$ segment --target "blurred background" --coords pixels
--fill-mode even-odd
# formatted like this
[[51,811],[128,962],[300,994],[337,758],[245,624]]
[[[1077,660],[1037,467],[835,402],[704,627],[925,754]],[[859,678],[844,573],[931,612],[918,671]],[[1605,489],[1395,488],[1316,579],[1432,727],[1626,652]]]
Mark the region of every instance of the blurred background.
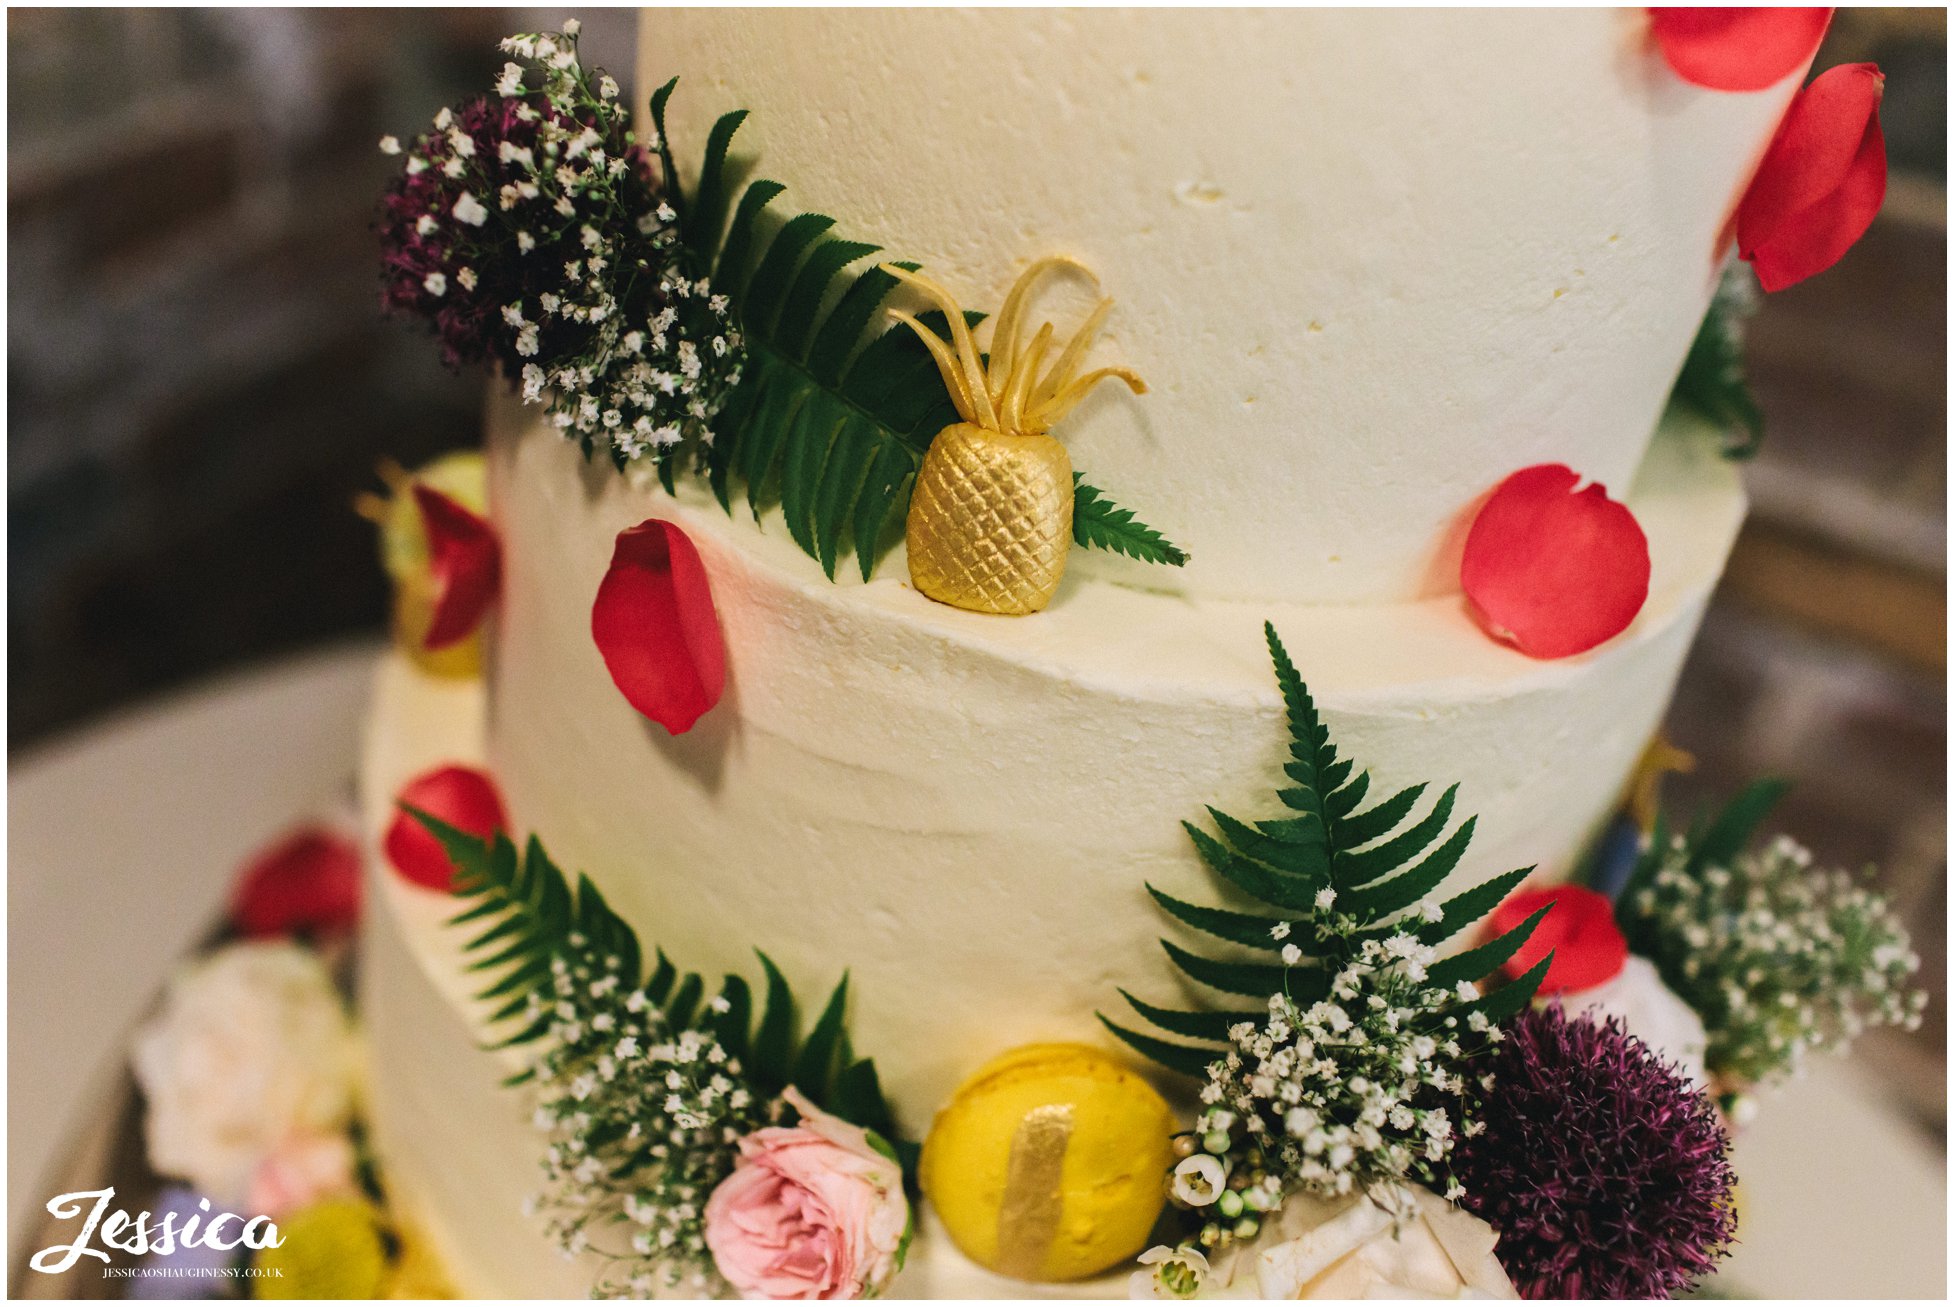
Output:
[[[392,169],[374,143],[491,84],[505,33],[558,27],[568,10],[52,10],[8,11],[9,754],[153,693],[345,634],[382,631],[388,601],[369,526],[347,508],[384,454],[410,464],[480,439],[483,384],[446,373],[410,327],[380,318],[372,205]],[[1893,173],[1887,205],[1872,231],[1835,270],[1767,299],[1750,333],[1751,372],[1770,427],[1748,475],[1754,508],[1676,698],[1668,730],[1699,762],[1670,792],[1685,805],[1722,799],[1760,772],[1799,781],[1779,818],[1827,861],[1873,864],[1911,922],[1936,999],[1920,1035],[1877,1034],[1859,1045],[1927,1127],[1945,1130],[1946,458],[1945,10],[1842,10],[1817,63],[1876,60],[1888,76],[1883,115]],[[630,85],[636,11],[582,10],[584,56]]]

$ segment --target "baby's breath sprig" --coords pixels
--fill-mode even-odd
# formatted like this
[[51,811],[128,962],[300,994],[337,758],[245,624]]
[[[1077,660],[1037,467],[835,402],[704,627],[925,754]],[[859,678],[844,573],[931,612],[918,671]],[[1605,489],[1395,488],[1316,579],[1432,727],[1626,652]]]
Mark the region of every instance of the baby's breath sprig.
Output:
[[406,157],[402,173],[384,199],[382,223],[387,307],[429,320],[451,365],[487,361],[519,380],[524,401],[549,405],[552,423],[590,452],[604,448],[619,465],[662,456],[688,439],[696,447],[711,443],[714,419],[740,376],[745,350],[726,297],[715,292],[681,235],[653,163],[634,137],[614,78],[584,69],[577,54],[577,24],[559,33],[520,33],[501,43],[509,56],[493,94],[436,114],[432,130],[406,146],[391,136],[380,142],[383,152]]
[[[781,1102],[755,1095],[741,1063],[710,1030],[674,1027],[643,986],[629,987],[620,957],[595,955],[581,934],[570,935],[571,953],[552,958],[549,986],[532,991],[524,1022],[547,1021],[547,1037],[535,1046],[530,1069],[538,1090],[534,1122],[549,1140],[544,1159],[545,1190],[533,1205],[567,1255],[594,1255],[606,1264],[595,1288],[596,1296],[644,1297],[658,1290],[710,1291],[718,1285],[704,1237],[704,1207],[711,1192],[735,1168],[738,1139],[780,1118]],[[726,1000],[721,996],[707,1010],[722,1013]]]
[[1752,1087],[1797,1073],[1808,1053],[1840,1050],[1865,1030],[1877,1026],[1919,1027],[1927,996],[1909,981],[1921,964],[1905,930],[1884,898],[1848,872],[1815,867],[1810,852],[1783,836],[1760,851],[1704,860],[1690,840],[1678,837],[1655,848],[1616,908],[1631,948],[1654,961],[1665,983],[1701,1015],[1708,1035],[1707,1065],[1725,1095],[1740,1095]]
[[486,841],[408,806],[402,810],[434,836],[455,866],[454,894],[465,907],[451,922],[478,932],[461,946],[485,981],[476,998],[495,1006],[486,1018],[503,1036],[500,1047],[527,1052],[526,1066],[510,1083],[534,1087],[536,1127],[545,1134],[544,1189],[531,1204],[568,1256],[590,1256],[603,1266],[595,1290],[601,1295],[640,1297],[675,1290],[697,1295],[723,1287],[705,1243],[705,1208],[711,1194],[735,1169],[741,1141],[765,1126],[794,1123],[803,1102],[888,1140],[905,1166],[914,1166],[915,1149],[898,1137],[872,1061],[854,1056],[846,1030],[847,980],[843,978],[804,1035],[790,982],[764,954],[761,999],[742,976],[727,975],[713,998],[698,973],[682,972],[661,953],[647,975],[638,936],[586,877],[568,877],[533,837],[520,853],[504,834]]
[[[1257,1235],[1263,1214],[1277,1209],[1292,1186],[1332,1196],[1367,1191],[1389,1195],[1396,1181],[1416,1180],[1452,1199],[1462,1193],[1447,1165],[1456,1140],[1478,1128],[1469,1115],[1474,1086],[1465,1067],[1470,1056],[1502,1037],[1483,1010],[1476,1009],[1477,987],[1465,980],[1450,988],[1431,982],[1435,951],[1407,931],[1355,943],[1340,933],[1352,924],[1347,917],[1327,916],[1313,923],[1320,953],[1352,956],[1331,980],[1326,997],[1306,1003],[1281,992],[1268,998],[1266,1020],[1236,1022],[1227,1032],[1228,1050],[1209,1066],[1194,1131],[1177,1142],[1183,1159],[1173,1173],[1172,1199],[1202,1219],[1196,1240],[1208,1252]],[[1282,922],[1272,929],[1287,938],[1293,927]]]

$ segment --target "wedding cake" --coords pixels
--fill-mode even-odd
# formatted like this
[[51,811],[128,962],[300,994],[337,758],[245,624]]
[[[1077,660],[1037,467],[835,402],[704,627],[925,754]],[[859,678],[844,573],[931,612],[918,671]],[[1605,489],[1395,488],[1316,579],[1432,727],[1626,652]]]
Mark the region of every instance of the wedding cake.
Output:
[[[1215,900],[1211,829],[1254,837],[1215,808],[1276,829],[1300,709],[1269,658],[1279,645],[1340,753],[1368,773],[1372,801],[1432,782],[1401,815],[1467,831],[1408,910],[1427,914],[1507,872],[1553,886],[1588,858],[1631,789],[1745,510],[1719,424],[1668,400],[1718,287],[1742,201],[1796,95],[1815,37],[1765,85],[1736,93],[1688,81],[1655,49],[1646,10],[644,11],[635,139],[686,239],[751,246],[744,302],[719,262],[710,309],[742,329],[747,371],[678,422],[698,462],[647,457],[630,421],[563,406],[566,374],[525,370],[554,327],[530,301],[500,309],[518,343],[492,398],[477,534],[495,549],[478,678],[401,651],[380,669],[360,786],[374,853],[361,955],[374,1144],[392,1199],[424,1229],[461,1290],[487,1296],[582,1296],[602,1274],[595,1227],[564,1256],[527,1204],[550,1142],[506,1077],[534,1066],[522,1044],[490,1052],[511,988],[488,998],[455,897],[394,873],[396,825],[417,777],[458,765],[490,777],[517,847],[533,835],[640,939],[687,971],[779,975],[811,995],[848,978],[842,1060],[872,1054],[892,1134],[920,1141],[987,1063],[1028,1046],[1077,1045],[1076,1066],[1120,1060],[1177,1112],[1194,1111],[1194,1084],[1142,1064],[1109,1026],[1140,1029],[1121,996],[1199,1003],[1201,929],[1160,904]],[[940,308],[910,277],[976,307],[1002,305],[1033,260],[1064,255],[1111,299],[1089,359],[1133,381],[1094,388],[1056,427],[1082,482],[1114,493],[1154,546],[1090,550],[1088,516],[1055,537],[1064,576],[1040,612],[972,611],[919,589],[916,490],[906,544],[820,517],[834,493],[860,505],[839,451],[857,417],[836,407],[834,446],[716,471],[696,431],[735,411],[746,441],[804,442],[802,409],[740,390],[819,381],[821,344],[782,345],[794,314],[843,316],[846,280],[760,295],[827,237],[792,214],[828,216],[856,274],[891,259],[889,307]],[[1575,588],[1630,592],[1622,619],[1572,652],[1532,645],[1473,569],[1519,469],[1566,470],[1562,499],[1633,519],[1625,582],[1580,530],[1528,546],[1568,562]],[[896,1296],[1124,1293],[1134,1247],[1090,1267],[1098,1229],[1054,1226],[1083,1249],[1060,1278],[1056,1253],[1011,1254],[1008,1211],[976,1238],[948,1199],[922,1204]],[[857,332],[894,331],[916,376],[987,413],[982,374],[1009,364],[1003,321],[960,391],[954,312],[932,346],[864,310]],[[1026,314],[1077,324],[1089,279],[1059,270]],[[465,114],[429,138],[472,161],[487,151]],[[555,159],[602,174],[601,121]],[[464,191],[453,221],[492,231],[494,196]],[[489,275],[473,266],[414,284],[445,298]],[[677,678],[696,702],[666,718],[644,708]],[[547,70],[570,42],[513,47]],[[529,154],[518,113],[500,162]]]

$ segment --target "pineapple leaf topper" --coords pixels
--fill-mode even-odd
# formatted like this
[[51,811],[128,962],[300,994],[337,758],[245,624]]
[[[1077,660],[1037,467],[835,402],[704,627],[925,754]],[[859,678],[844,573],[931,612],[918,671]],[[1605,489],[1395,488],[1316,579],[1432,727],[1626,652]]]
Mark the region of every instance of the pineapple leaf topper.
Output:
[[[777,498],[792,539],[832,577],[851,549],[866,581],[890,543],[933,435],[957,415],[922,345],[899,323],[877,333],[870,324],[898,281],[881,268],[849,269],[880,251],[875,245],[835,238],[833,219],[816,213],[793,216],[764,233],[769,208],[786,188],[762,177],[739,189],[731,178],[730,146],[748,114],[742,110],[723,114],[710,130],[696,184],[689,195],[681,188],[663,117],[677,78],[652,95],[653,146],[684,238],[739,316],[748,355],[742,378],[715,422],[715,439],[699,453],[705,477],[722,506],[731,511],[733,482],[743,482],[752,512]],[[1074,524],[1076,542],[1178,567],[1187,555],[1088,484],[1078,484]],[[664,487],[674,489],[678,459],[658,464]]]
[[993,325],[992,348],[987,358],[977,352],[974,337],[953,297],[937,283],[901,265],[885,264],[883,270],[928,297],[946,316],[951,334],[949,343],[909,313],[893,309],[890,316],[911,328],[931,352],[964,422],[1008,435],[1044,435],[1101,381],[1117,377],[1136,394],[1146,394],[1146,384],[1128,369],[1108,366],[1081,376],[1078,369],[1114,302],[1102,298],[1048,367],[1040,373],[1054,340],[1054,325],[1045,322],[1027,344],[1021,344],[1023,309],[1030,290],[1046,272],[1067,267],[1098,283],[1081,263],[1059,255],[1034,262],[1014,283]]
[[[1370,776],[1340,755],[1272,625],[1264,627],[1284,702],[1291,743],[1284,773],[1292,784],[1274,796],[1293,815],[1248,823],[1209,807],[1219,838],[1192,823],[1183,823],[1205,865],[1236,891],[1279,916],[1195,905],[1148,885],[1148,891],[1169,916],[1227,946],[1226,957],[1202,956],[1163,939],[1163,946],[1178,969],[1205,988],[1258,1001],[1262,1009],[1174,1011],[1122,994],[1138,1013],[1161,1030],[1201,1041],[1223,1041],[1234,1024],[1267,1020],[1267,999],[1283,993],[1303,1007],[1329,996],[1331,980],[1371,942],[1406,935],[1422,947],[1436,947],[1491,911],[1531,873],[1532,867],[1505,872],[1439,903],[1431,898],[1458,864],[1473,834],[1476,818],[1468,817],[1442,841],[1453,814],[1458,785],[1449,786],[1422,818],[1405,826],[1428,786],[1417,784],[1359,810],[1369,791]],[[1502,936],[1430,963],[1425,983],[1443,990],[1486,979],[1521,948],[1549,909],[1543,908]],[[1104,1025],[1138,1052],[1174,1070],[1200,1076],[1221,1049],[1161,1039],[1102,1018]],[[1505,1021],[1531,1001],[1553,958],[1551,953],[1527,973],[1487,995],[1447,1010],[1463,1024],[1476,1010],[1492,1025]],[[1272,953],[1276,961],[1245,959]]]
[[938,432],[919,470],[905,525],[909,567],[916,589],[941,602],[978,612],[1024,615],[1046,607],[1059,586],[1074,532],[1075,482],[1069,455],[1049,431],[1101,381],[1117,378],[1139,395],[1147,389],[1138,376],[1125,368],[1105,367],[1081,375],[1084,358],[1113,303],[1103,298],[1060,349],[1049,321],[1024,340],[1023,318],[1027,295],[1045,273],[1066,267],[1092,275],[1070,258],[1050,257],[1035,262],[1016,280],[996,318],[988,357],[980,353],[965,315],[946,289],[909,268],[887,264],[881,269],[934,302],[949,329],[949,341],[911,314],[895,309],[891,316],[911,328],[930,352],[962,420]]

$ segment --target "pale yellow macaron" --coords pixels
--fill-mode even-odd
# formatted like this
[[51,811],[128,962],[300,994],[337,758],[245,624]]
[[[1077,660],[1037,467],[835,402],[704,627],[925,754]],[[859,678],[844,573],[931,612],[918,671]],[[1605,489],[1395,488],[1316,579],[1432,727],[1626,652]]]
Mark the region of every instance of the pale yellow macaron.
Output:
[[1141,1252],[1162,1207],[1177,1123],[1167,1103],[1141,1076],[1116,1058],[1084,1044],[1039,1044],[1014,1049],[984,1066],[965,1082],[938,1115],[923,1148],[920,1171],[923,1191],[959,1248],[978,1265],[1030,1282],[1081,1279],[1115,1266]]

